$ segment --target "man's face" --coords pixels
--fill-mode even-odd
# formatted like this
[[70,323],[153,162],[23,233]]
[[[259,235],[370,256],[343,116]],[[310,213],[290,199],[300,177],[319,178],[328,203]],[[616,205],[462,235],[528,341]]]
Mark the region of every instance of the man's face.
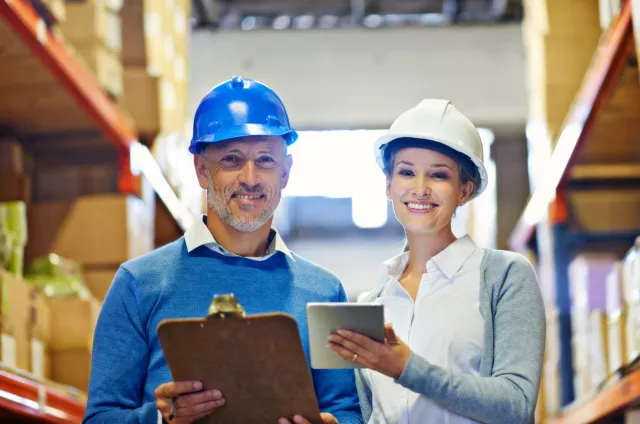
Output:
[[280,201],[282,189],[286,187],[292,162],[291,156],[287,155],[285,142],[282,137],[266,136],[254,136],[236,139],[226,142],[212,144],[201,154],[195,154],[194,161],[201,188],[207,189],[207,198],[208,204],[224,223],[242,232],[252,232],[269,223]]

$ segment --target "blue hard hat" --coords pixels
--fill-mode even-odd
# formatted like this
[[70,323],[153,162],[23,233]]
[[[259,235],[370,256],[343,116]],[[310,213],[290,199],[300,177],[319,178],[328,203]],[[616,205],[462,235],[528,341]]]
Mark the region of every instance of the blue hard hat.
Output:
[[240,137],[251,136],[283,136],[288,146],[297,140],[298,135],[290,124],[287,112],[282,101],[276,93],[263,83],[253,80],[236,76],[211,89],[201,101],[195,113],[193,128],[193,136],[190,143],[189,150],[193,154],[199,152],[205,143],[215,143]]

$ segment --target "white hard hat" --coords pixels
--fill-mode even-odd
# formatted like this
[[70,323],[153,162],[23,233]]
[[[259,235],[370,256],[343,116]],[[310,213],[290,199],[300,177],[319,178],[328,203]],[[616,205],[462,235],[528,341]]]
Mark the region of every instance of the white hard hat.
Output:
[[477,197],[486,189],[488,181],[487,173],[483,163],[483,147],[480,135],[471,121],[467,118],[447,100],[439,99],[425,99],[416,106],[401,114],[392,124],[387,134],[380,137],[375,144],[375,157],[380,168],[384,170],[383,157],[385,148],[391,141],[402,138],[421,139],[442,144],[468,157],[477,168],[480,179],[479,185],[475,191],[473,197]]

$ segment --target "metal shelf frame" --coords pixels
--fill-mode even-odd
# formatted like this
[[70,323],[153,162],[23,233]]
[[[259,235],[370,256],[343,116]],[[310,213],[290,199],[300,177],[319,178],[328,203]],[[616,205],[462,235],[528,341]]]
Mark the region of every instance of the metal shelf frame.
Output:
[[46,423],[81,423],[85,410],[84,400],[78,396],[66,394],[51,385],[28,378],[20,374],[20,370],[10,370],[3,365],[0,371],[0,408],[16,416]]
[[[610,98],[633,46],[633,37],[631,1],[625,1],[618,16],[604,33],[577,95],[568,113],[550,160],[548,177],[536,187],[510,238],[510,250],[524,253],[530,240],[541,225],[549,225],[551,230],[553,263],[555,278],[555,300],[559,315],[560,357],[560,385],[561,405],[565,407],[574,401],[571,313],[571,303],[568,270],[574,248],[593,243],[618,243],[629,240],[631,246],[633,239],[633,234],[600,234],[576,233],[571,230],[571,222],[567,197],[567,184],[580,150]],[[590,422],[611,412],[613,406],[640,397],[640,374],[636,373],[619,385],[598,397],[598,401],[587,404],[574,414],[553,422]],[[628,393],[627,388],[633,388],[633,393]]]
[[25,44],[42,63],[42,64],[73,97],[81,108],[87,111],[103,134],[120,152],[120,160],[118,184],[119,191],[124,194],[141,194],[139,175],[143,174],[164,203],[182,230],[186,230],[194,220],[193,214],[176,195],[174,191],[163,175],[158,164],[148,148],[140,143],[134,124],[121,112],[97,84],[95,80],[71,55],[67,48],[54,37],[47,27],[44,19],[39,16],[28,0],[0,0],[0,15],[21,38]]

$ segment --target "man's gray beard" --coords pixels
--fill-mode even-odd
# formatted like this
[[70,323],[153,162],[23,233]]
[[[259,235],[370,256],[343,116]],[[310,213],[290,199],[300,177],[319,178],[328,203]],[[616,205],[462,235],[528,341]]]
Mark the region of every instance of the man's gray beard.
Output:
[[212,181],[211,175],[208,175],[207,203],[211,207],[224,223],[242,232],[252,232],[262,227],[272,216],[278,204],[268,206],[259,216],[255,218],[248,216],[239,217],[233,214],[229,204],[226,199],[230,196],[225,196],[224,192],[215,188]]

